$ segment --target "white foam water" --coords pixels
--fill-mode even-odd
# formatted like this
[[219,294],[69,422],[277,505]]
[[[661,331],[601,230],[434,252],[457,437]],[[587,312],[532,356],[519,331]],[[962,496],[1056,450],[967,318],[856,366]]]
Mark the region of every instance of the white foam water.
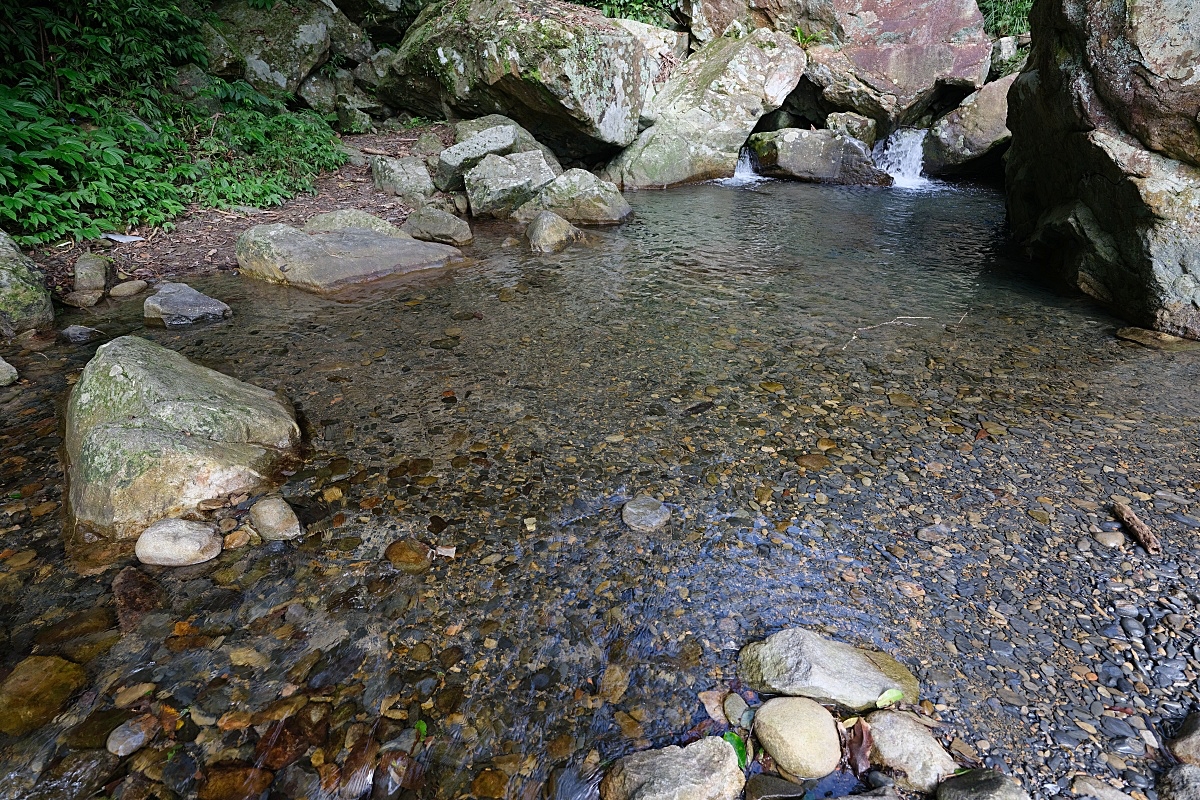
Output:
[[749,148],[743,148],[740,152],[734,175],[730,178],[720,179],[714,182],[721,185],[730,186],[744,186],[757,184],[768,179],[755,171]]
[[905,189],[929,189],[937,187],[937,183],[923,174],[923,143],[928,131],[924,129],[898,129],[884,142],[876,147],[874,155],[877,167],[893,177],[893,187]]

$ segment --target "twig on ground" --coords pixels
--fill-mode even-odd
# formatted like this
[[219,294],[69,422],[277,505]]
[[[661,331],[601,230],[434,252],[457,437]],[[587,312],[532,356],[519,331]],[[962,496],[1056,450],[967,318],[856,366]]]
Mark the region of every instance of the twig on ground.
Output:
[[1121,502],[1114,502],[1112,509],[1114,514],[1130,533],[1145,549],[1148,553],[1156,555],[1161,554],[1162,550],[1160,542],[1155,533],[1142,521],[1138,517],[1131,507]]
[[929,320],[933,318],[926,316],[898,316],[892,320],[874,325],[857,328],[853,333],[851,339],[844,344],[841,349],[844,350],[854,341],[858,339],[859,333],[887,326],[896,325],[910,327],[914,327],[908,320]]

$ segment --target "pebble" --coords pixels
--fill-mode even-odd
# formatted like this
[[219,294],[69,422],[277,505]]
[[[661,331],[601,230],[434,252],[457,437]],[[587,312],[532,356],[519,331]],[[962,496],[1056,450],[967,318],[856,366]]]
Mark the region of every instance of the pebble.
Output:
[[159,726],[158,721],[153,715],[145,714],[125,722],[112,731],[106,740],[106,749],[111,753],[120,757],[124,757],[132,754],[142,748],[153,736]]
[[403,572],[411,574],[418,574],[428,571],[432,564],[432,557],[433,553],[430,547],[421,542],[411,539],[401,539],[390,544],[384,552],[384,556],[394,567]]
[[205,562],[218,556],[222,552],[223,540],[216,528],[209,524],[176,519],[165,519],[153,524],[140,535],[135,546],[135,552],[141,563],[162,566],[186,566]]
[[302,535],[302,529],[296,514],[288,503],[280,497],[271,496],[257,501],[250,509],[250,521],[255,531],[266,541],[294,540]]
[[623,521],[634,531],[645,533],[650,533],[658,530],[665,526],[671,517],[671,510],[663,503],[655,498],[643,495],[635,498],[624,505],[621,516]]

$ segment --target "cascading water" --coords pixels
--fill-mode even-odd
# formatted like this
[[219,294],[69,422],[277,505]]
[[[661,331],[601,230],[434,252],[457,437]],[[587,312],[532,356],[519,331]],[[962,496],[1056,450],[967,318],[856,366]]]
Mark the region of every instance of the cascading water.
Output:
[[740,152],[734,175],[730,178],[722,179],[716,182],[728,186],[741,186],[754,185],[767,179],[755,171],[749,148],[743,148]]
[[933,181],[924,176],[922,169],[923,165],[923,143],[928,131],[924,129],[898,129],[886,141],[876,147],[875,158],[877,167],[892,176],[895,188],[912,189],[926,189],[935,185]]

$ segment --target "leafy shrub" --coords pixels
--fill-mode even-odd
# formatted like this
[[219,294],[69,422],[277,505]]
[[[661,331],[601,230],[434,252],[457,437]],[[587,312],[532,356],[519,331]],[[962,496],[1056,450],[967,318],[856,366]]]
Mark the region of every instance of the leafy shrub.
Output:
[[601,10],[606,17],[629,19],[655,25],[669,25],[672,21],[681,22],[679,0],[577,0],[582,5]]
[[1033,0],[980,0],[979,7],[984,16],[987,31],[996,36],[1013,36],[1029,31],[1029,15]]
[[796,25],[793,30],[793,36],[800,45],[805,48],[815,44],[822,44],[826,39],[826,35],[825,31],[817,30],[810,33],[805,31],[800,25]]

